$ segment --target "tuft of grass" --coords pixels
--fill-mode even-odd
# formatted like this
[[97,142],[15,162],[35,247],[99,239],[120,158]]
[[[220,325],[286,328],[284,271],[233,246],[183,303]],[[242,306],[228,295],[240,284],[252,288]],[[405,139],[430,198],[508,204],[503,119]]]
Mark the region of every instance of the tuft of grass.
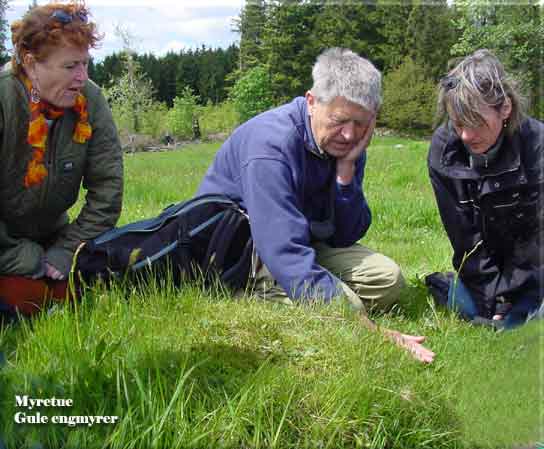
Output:
[[[33,319],[0,328],[0,435],[9,448],[49,447],[54,448],[399,448],[495,449],[533,444],[544,439],[539,411],[542,398],[542,360],[543,322],[535,322],[511,332],[497,333],[467,325],[449,312],[434,308],[422,281],[425,272],[449,269],[451,250],[441,226],[425,171],[426,142],[391,138],[376,138],[370,150],[364,188],[373,213],[373,224],[363,243],[399,261],[409,282],[398,305],[389,313],[377,317],[378,324],[427,337],[428,345],[439,355],[432,365],[423,367],[379,335],[367,332],[344,303],[290,307],[245,298],[233,299],[227,291],[188,284],[177,290],[167,278],[142,286],[121,283],[108,290],[99,285],[88,290],[77,306],[58,307]],[[138,154],[126,158],[126,192],[121,224],[156,215],[166,205],[192,197],[219,144],[201,144],[168,153]],[[72,408],[39,408],[43,416],[118,415],[116,425],[15,424],[16,412],[35,413],[15,406],[15,396],[26,394],[34,398],[71,398]]]

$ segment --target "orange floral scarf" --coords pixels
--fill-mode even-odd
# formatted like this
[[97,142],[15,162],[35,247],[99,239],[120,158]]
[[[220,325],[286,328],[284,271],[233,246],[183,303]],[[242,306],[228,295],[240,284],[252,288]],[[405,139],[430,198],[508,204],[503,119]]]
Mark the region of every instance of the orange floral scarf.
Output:
[[[46,146],[49,128],[46,119],[55,119],[61,117],[64,113],[64,109],[55,107],[43,101],[36,103],[29,101],[30,115],[30,119],[27,138],[27,142],[34,148],[32,158],[29,162],[27,168],[27,172],[24,179],[24,184],[26,188],[36,185],[41,184],[48,174],[45,164],[45,158]],[[73,109],[79,117],[74,130],[73,140],[78,143],[84,143],[92,136],[92,129],[88,121],[87,100],[82,94],[78,94]],[[26,76],[20,75],[29,93],[32,88],[32,83]]]

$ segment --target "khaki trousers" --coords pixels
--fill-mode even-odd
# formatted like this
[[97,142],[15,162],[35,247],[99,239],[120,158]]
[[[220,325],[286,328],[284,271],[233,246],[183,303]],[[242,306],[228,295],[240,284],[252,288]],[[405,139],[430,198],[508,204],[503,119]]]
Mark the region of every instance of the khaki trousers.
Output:
[[[381,254],[377,253],[362,245],[356,244],[346,248],[333,248],[323,243],[312,244],[316,254],[316,262],[340,279],[346,298],[353,307],[358,310],[372,310],[376,309],[386,311],[394,304],[404,283],[404,279],[399,266],[391,259]],[[273,278],[266,266],[262,264],[256,274],[253,284],[248,293],[264,299],[291,305],[294,304],[285,291]]]

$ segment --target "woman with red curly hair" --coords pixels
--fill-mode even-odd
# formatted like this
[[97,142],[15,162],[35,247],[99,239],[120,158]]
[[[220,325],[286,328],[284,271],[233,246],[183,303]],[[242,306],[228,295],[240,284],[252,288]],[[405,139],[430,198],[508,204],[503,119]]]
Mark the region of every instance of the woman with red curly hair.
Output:
[[[22,18],[11,25],[13,48],[11,66],[0,73],[0,149],[2,162],[0,170],[0,311],[28,315],[41,309],[48,300],[66,298],[66,283],[75,250],[82,241],[93,238],[115,225],[121,210],[123,182],[122,154],[117,131],[108,105],[100,90],[88,77],[89,49],[96,48],[101,38],[94,23],[88,21],[89,11],[83,2],[49,4],[32,8]],[[69,223],[67,211],[77,200],[81,184],[86,190],[85,202],[76,219]]]

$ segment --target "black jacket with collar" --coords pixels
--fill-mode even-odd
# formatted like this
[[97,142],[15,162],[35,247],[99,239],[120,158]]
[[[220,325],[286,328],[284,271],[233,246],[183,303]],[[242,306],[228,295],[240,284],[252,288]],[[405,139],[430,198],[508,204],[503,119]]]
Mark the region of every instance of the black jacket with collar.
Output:
[[495,311],[496,297],[501,296],[511,300],[524,292],[538,292],[542,296],[544,272],[544,124],[536,120],[529,118],[524,120],[519,131],[512,136],[505,136],[496,159],[486,168],[471,168],[468,154],[462,142],[450,126],[441,126],[433,135],[428,157],[428,165],[430,177],[442,221],[454,250],[453,265],[472,295],[482,316],[491,317]]

